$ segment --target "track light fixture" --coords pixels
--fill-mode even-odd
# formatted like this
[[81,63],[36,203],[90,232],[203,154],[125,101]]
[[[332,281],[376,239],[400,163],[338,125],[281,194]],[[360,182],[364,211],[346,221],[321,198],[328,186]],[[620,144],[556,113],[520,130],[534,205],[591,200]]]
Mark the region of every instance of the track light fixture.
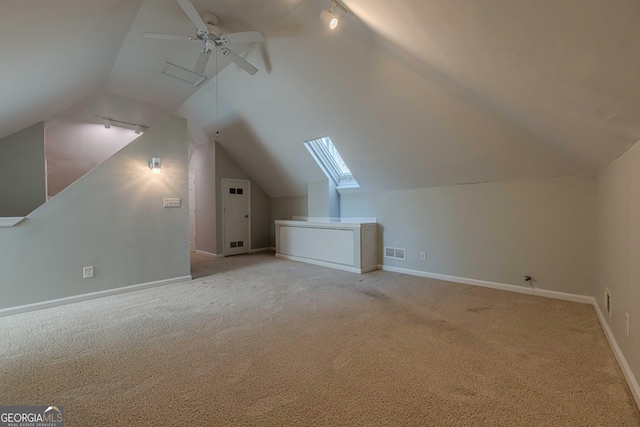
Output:
[[149,127],[139,124],[131,123],[110,118],[98,116],[96,116],[97,118],[102,120],[104,125],[106,129],[110,129],[111,127],[112,122],[126,125],[134,127],[134,131],[136,134],[140,134],[145,130],[149,129]]
[[321,17],[322,21],[326,23],[330,29],[334,29],[338,26],[339,20],[337,15],[337,11],[341,11],[344,13],[348,13],[346,7],[341,4],[336,0],[332,0],[331,4],[331,8],[328,10],[323,10],[321,13]]
[[323,10],[321,13],[321,18],[323,22],[328,25],[330,29],[334,29],[336,28],[338,24],[338,20],[337,16],[335,16],[332,10],[333,8],[330,10]]

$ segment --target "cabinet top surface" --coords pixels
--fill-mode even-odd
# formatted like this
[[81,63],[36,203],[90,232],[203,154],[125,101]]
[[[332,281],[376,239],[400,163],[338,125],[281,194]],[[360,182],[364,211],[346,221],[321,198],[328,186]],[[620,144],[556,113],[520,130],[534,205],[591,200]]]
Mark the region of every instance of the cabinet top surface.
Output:
[[279,225],[301,227],[322,227],[341,228],[371,226],[377,225],[377,223],[368,221],[367,222],[355,221],[351,218],[347,218],[342,220],[320,221],[282,220],[276,220],[275,224]]

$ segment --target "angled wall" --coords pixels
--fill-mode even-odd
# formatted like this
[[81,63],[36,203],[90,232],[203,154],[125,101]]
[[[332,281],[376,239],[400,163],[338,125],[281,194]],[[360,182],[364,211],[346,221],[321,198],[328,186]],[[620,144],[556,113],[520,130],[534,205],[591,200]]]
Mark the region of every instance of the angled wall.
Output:
[[48,196],[54,196],[95,167],[109,158],[139,136],[130,130],[113,125],[110,129],[105,129],[104,126],[79,121],[65,120],[57,120],[54,124],[48,125],[45,133],[46,137],[46,152],[48,171]]
[[223,254],[222,229],[222,212],[221,187],[223,178],[247,180],[251,181],[251,210],[250,214],[251,222],[251,249],[261,249],[270,247],[270,232],[271,200],[269,197],[253,178],[247,174],[227,152],[222,148],[220,144],[216,143],[215,148],[216,203],[216,234],[217,254]]
[[[35,303],[138,284],[189,276],[188,170],[187,165],[187,128],[185,119],[171,116],[163,120],[137,139],[33,212],[21,223],[11,228],[0,228],[0,309]],[[163,208],[162,200],[165,196],[182,198],[182,207],[170,209]],[[152,157],[160,157],[162,162],[162,173],[156,176],[149,170],[148,163]],[[95,278],[82,279],[83,266],[94,266]]]
[[[617,343],[636,379],[640,379],[640,144],[636,145],[606,168],[598,173],[596,183],[596,280],[594,297]],[[604,291],[606,287],[611,293],[611,314],[607,313],[604,301]],[[629,315],[630,325],[628,337],[626,331],[625,313]]]
[[44,125],[42,121],[36,124],[4,138],[0,139],[0,217],[11,217],[26,216],[46,201],[45,153],[44,140]]

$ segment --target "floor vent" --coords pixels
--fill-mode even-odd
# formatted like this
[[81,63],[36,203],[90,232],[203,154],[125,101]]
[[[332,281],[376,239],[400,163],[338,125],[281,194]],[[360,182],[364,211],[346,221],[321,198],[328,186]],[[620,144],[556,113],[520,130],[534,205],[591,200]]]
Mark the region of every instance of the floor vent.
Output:
[[406,259],[406,250],[401,248],[385,247],[385,256],[386,258],[390,258],[404,260]]

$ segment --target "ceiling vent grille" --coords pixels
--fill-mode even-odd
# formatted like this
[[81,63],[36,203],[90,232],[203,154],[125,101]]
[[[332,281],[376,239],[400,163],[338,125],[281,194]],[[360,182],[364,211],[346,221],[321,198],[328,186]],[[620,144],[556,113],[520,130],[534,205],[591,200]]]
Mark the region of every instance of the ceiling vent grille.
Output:
[[201,75],[167,62],[163,68],[161,72],[166,75],[180,80],[189,83],[194,86],[197,87],[205,81],[207,80],[207,77]]
[[406,259],[406,250],[402,248],[385,247],[385,257],[387,258],[391,258],[395,259],[404,260]]

